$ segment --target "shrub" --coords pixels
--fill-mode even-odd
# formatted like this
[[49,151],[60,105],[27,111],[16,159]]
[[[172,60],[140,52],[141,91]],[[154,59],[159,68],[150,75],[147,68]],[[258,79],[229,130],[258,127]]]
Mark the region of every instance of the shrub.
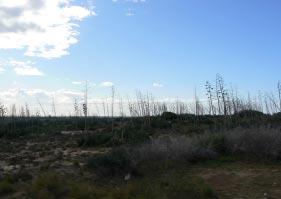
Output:
[[171,174],[167,174],[166,177],[159,177],[153,178],[147,177],[134,182],[129,182],[128,184],[117,191],[113,190],[112,193],[112,199],[138,199],[136,198],[143,199],[141,198],[150,199],[176,199],[174,198],[181,199],[195,199],[195,198],[199,199],[216,198],[213,190],[210,186],[205,183],[203,179],[196,177],[185,177],[177,175]]
[[78,140],[78,146],[83,147],[90,147],[105,146],[110,144],[112,138],[112,134],[110,133],[101,133],[97,134],[91,134],[84,136]]
[[239,112],[235,115],[238,115],[239,117],[246,118],[256,117],[260,117],[264,116],[264,113],[259,111],[253,110],[243,110]]
[[259,160],[281,160],[281,133],[279,129],[265,128],[252,128],[250,129],[236,129],[227,133],[226,138],[228,141],[230,150],[234,154],[241,154]]
[[119,137],[121,137],[123,136],[124,142],[124,143],[131,144],[142,143],[148,140],[149,140],[149,136],[151,135],[150,130],[148,129],[145,130],[141,129],[128,128],[123,131],[123,135],[122,134],[121,136],[122,132],[119,132]]
[[41,199],[90,199],[103,198],[108,194],[105,189],[102,189],[98,186],[93,186],[89,183],[77,181],[71,178],[60,175],[58,173],[54,173],[49,171],[49,172],[44,173],[37,177],[31,185],[27,193],[28,198]]
[[153,128],[164,129],[171,128],[172,126],[172,125],[171,121],[163,120],[160,119],[162,118],[153,118],[150,123],[150,127]]
[[206,133],[198,137],[199,142],[202,148],[208,146],[218,154],[223,155],[227,155],[229,151],[229,147],[228,146],[229,144],[227,139],[225,133]]
[[178,115],[172,112],[163,112],[161,116],[162,119],[169,120],[173,120],[177,119],[178,116],[176,116]]
[[149,140],[150,133],[149,130],[138,129],[132,128],[127,128],[123,129],[118,129],[113,133],[115,134],[110,133],[106,133],[88,134],[77,140],[77,143],[79,147],[98,147],[102,146],[104,147],[115,146],[119,146],[122,144],[131,144],[142,143],[148,140]]
[[273,116],[273,117],[277,118],[281,118],[281,112],[276,112],[278,113],[274,113]]
[[202,139],[198,136],[191,137],[181,136],[165,136],[163,137],[159,137],[152,140],[148,143],[142,145],[134,150],[132,157],[135,163],[138,162],[154,160],[183,160],[192,162],[196,162],[201,160],[214,159],[217,155],[215,151],[211,149],[209,145],[203,145],[199,144]]
[[129,153],[127,149],[123,147],[121,148],[113,149],[112,151],[106,154],[102,154],[89,159],[87,164],[89,168],[93,168],[96,169],[97,173],[98,176],[103,177],[114,176],[118,174],[123,174],[128,172],[131,168],[131,161]]
[[119,174],[124,174],[132,171],[136,171],[140,164],[154,162],[164,162],[168,160],[175,161],[183,161],[193,163],[209,160],[216,160],[223,157],[227,157],[231,160],[233,155],[238,156],[244,156],[248,159],[251,158],[255,160],[281,160],[281,134],[279,130],[266,128],[254,128],[250,129],[236,129],[231,131],[216,133],[206,133],[201,135],[191,136],[162,136],[140,145],[129,148],[121,148],[113,149],[110,153],[97,156],[89,160],[88,165],[90,168],[94,168],[103,176],[113,176]]
[[70,187],[71,191],[70,190],[69,197],[67,198],[76,199],[92,199],[105,198],[102,196],[106,195],[106,194],[99,190],[89,184],[81,183],[71,183]]
[[231,155],[243,156],[257,160],[281,160],[281,133],[279,129],[265,128],[257,128],[243,129],[239,128],[230,131],[215,133],[206,133],[201,135],[189,136],[164,136],[156,138],[147,143],[143,144],[139,147],[136,147],[131,155],[133,162],[137,162],[153,160],[184,160],[190,162],[197,162],[199,161],[216,159],[223,156],[233,156]]
[[33,198],[47,199],[52,198],[56,199],[63,198],[67,195],[69,190],[68,189],[66,182],[63,181],[57,174],[48,172],[43,174],[42,174],[35,179],[29,192],[30,197]]
[[6,178],[0,181],[0,196],[3,196],[14,192],[15,190],[15,189],[10,179]]
[[26,170],[23,169],[21,170],[18,172],[17,172],[10,176],[11,182],[15,183],[19,181],[28,181],[32,179],[32,177],[31,173]]

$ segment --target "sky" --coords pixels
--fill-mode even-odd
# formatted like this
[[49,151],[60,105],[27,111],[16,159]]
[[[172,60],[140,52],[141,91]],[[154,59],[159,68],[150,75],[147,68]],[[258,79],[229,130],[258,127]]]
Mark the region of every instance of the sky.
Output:
[[0,0],[0,102],[10,104],[22,104],[27,103],[38,108],[38,101],[47,106],[54,100],[59,105],[73,103],[75,98],[83,98],[84,81],[88,81],[90,98],[94,101],[98,101],[111,95],[111,88],[113,84],[117,94],[121,96],[134,95],[136,90],[152,93],[156,97],[160,99],[171,99],[176,98],[189,99],[193,97],[195,88],[204,99],[204,87],[206,80],[214,82],[217,73],[223,76],[228,86],[237,87],[242,93],[262,91],[274,91],[281,72],[281,1],[275,0],[119,0]]

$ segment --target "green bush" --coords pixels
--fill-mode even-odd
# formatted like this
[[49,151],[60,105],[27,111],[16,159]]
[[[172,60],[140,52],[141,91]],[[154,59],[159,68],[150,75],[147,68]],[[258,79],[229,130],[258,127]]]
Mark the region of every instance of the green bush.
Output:
[[171,121],[163,120],[156,118],[154,119],[152,119],[150,125],[152,128],[163,129],[171,128],[172,127],[172,123]]
[[64,176],[57,174],[59,173],[50,172],[51,171],[44,173],[37,177],[31,185],[27,191],[28,198],[33,199],[90,199],[94,199],[103,198],[109,193],[102,187],[94,186],[88,182],[77,181],[71,178]]
[[229,147],[227,141],[227,140],[224,134],[220,133],[221,134],[217,134],[211,135],[210,140],[212,148],[219,154],[222,155],[227,155],[229,151]]
[[121,137],[123,136],[124,142],[122,143],[131,144],[142,143],[150,139],[149,138],[149,137],[151,134],[149,129],[143,130],[145,129],[140,129],[128,128],[130,129],[125,129],[123,132],[123,135],[121,135],[122,132],[119,132],[119,137]]
[[111,133],[101,133],[97,134],[93,134],[84,136],[78,140],[78,146],[83,147],[93,147],[102,146],[106,146],[111,144],[111,141],[112,137],[113,137]]
[[169,174],[168,173],[167,177],[160,177],[154,178],[146,177],[137,181],[133,182],[129,182],[126,186],[119,188],[118,191],[112,191],[112,199],[202,199],[215,198],[215,194],[213,190],[209,185],[205,183],[203,179],[196,177],[191,177],[189,178],[176,175],[176,176]]
[[161,116],[162,119],[169,120],[173,120],[177,119],[178,115],[172,112],[163,112]]
[[132,167],[132,164],[129,153],[127,149],[122,147],[122,148],[113,149],[112,151],[106,154],[99,155],[88,160],[88,168],[96,169],[97,175],[104,177],[108,177],[126,173],[130,171]]
[[239,115],[237,116],[244,118],[246,117],[247,118],[256,117],[260,117],[264,116],[264,113],[259,111],[251,110],[244,110],[242,111],[241,111],[235,114],[235,115]]
[[6,178],[0,181],[0,196],[3,196],[14,192],[15,190],[14,186],[11,181],[10,179]]
[[253,159],[261,161],[281,161],[281,136],[280,129],[264,128],[236,129],[231,131],[226,134],[226,138],[228,141],[231,152],[236,155],[241,155],[248,159]]
[[29,195],[31,198],[38,199],[38,198],[43,199],[57,199],[66,198],[64,197],[68,195],[69,190],[67,186],[67,183],[60,178],[56,173],[52,173],[49,172],[42,174],[35,179],[30,190],[29,191]]

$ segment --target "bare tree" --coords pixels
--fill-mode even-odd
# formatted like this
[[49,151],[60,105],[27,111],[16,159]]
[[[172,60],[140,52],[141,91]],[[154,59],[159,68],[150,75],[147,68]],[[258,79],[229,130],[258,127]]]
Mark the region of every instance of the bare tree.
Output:
[[0,103],[0,117],[4,117],[7,113],[7,109],[4,105]]
[[39,105],[44,115],[44,117],[46,117],[46,113],[39,99],[37,98],[36,98]]
[[29,107],[27,103],[25,103],[25,109],[26,117],[30,117],[30,112]]
[[74,101],[74,114],[77,118],[79,115],[79,108],[77,100],[77,98],[75,98]]
[[[216,89],[218,104],[219,114],[221,114],[221,109],[223,110],[223,114],[225,115],[229,114],[227,112],[227,94],[228,96],[227,90],[226,90],[224,81],[221,75],[217,74],[216,81]],[[221,103],[222,101],[222,104]],[[222,106],[222,109],[221,107]]]
[[111,106],[111,118],[112,122],[111,120],[112,124],[112,135],[114,132],[114,105],[115,91],[114,86],[111,87],[112,94],[111,99],[112,97]]
[[16,106],[14,103],[11,107],[11,116],[14,117],[17,115],[17,111]]
[[279,80],[278,84],[277,89],[278,87],[278,92],[279,104],[279,108],[281,111],[281,83]]
[[214,108],[213,102],[214,98],[213,93],[213,88],[209,81],[207,81],[205,86],[206,90],[206,94],[208,99],[209,109],[209,113],[210,115],[214,115],[214,111],[215,113]]
[[20,112],[20,117],[25,117],[26,113],[25,115],[25,108],[22,106],[21,105]]
[[123,99],[122,96],[119,100],[119,115],[122,117],[124,117],[124,108]]
[[103,110],[103,115],[105,118],[106,114],[106,108],[104,100],[103,100],[102,104]]
[[85,124],[84,122],[84,130],[87,131],[87,126],[88,110],[88,81],[86,81],[85,84],[84,100],[84,102],[82,106],[83,106],[84,120]]
[[54,116],[56,117],[56,109],[55,98],[53,95],[52,100],[52,111]]

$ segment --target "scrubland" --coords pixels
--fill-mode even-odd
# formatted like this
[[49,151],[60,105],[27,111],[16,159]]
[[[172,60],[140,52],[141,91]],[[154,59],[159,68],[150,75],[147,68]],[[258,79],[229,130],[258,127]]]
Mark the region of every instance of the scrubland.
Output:
[[0,198],[53,199],[159,199],[244,198],[281,198],[281,84],[278,84],[278,91],[277,96],[269,95],[265,97],[258,97],[254,99],[248,96],[247,100],[243,100],[226,88],[223,79],[218,75],[214,89],[209,82],[206,83],[207,99],[204,103],[199,100],[196,95],[192,107],[177,100],[174,104],[168,104],[157,102],[150,97],[138,93],[136,101],[128,101],[127,108],[129,113],[125,114],[123,104],[119,106],[120,114],[116,115],[113,94],[111,110],[107,110],[108,114],[101,116],[90,116],[86,101],[82,105],[83,109],[79,110],[77,103],[74,104],[74,114],[70,116],[50,116],[31,113],[27,106],[19,112],[14,105],[9,113],[4,105],[0,105]]
[[[69,126],[62,131],[66,124],[70,125],[73,118],[33,118],[33,128],[38,130],[45,129],[43,133],[4,132],[0,141],[1,155],[0,167],[1,171],[0,180],[0,197],[6,198],[129,198],[254,198],[281,198],[281,136],[280,131],[281,118],[279,114],[269,115],[249,110],[228,116],[192,115],[179,115],[165,111],[161,116],[128,118],[87,118],[88,127],[87,131],[78,131]],[[19,126],[22,122],[22,118],[12,118],[6,117],[1,119],[10,127],[12,120],[14,125]],[[76,120],[72,121],[83,127],[84,118],[80,118],[81,124]],[[45,128],[45,125],[56,124],[52,129]],[[28,123],[32,119],[24,118]]]

